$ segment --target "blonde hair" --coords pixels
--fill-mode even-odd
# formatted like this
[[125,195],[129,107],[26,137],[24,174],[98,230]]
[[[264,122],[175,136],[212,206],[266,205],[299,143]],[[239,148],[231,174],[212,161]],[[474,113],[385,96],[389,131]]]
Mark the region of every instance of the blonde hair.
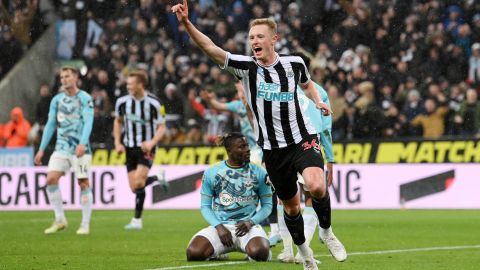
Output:
[[145,87],[147,87],[148,83],[148,75],[146,71],[138,69],[139,70],[134,70],[130,72],[129,71],[128,77],[135,77],[139,83],[140,83]]
[[77,76],[79,75],[79,73],[78,69],[73,66],[67,65],[63,66],[60,69],[61,72],[68,71],[69,71],[73,74]]
[[271,31],[273,36],[277,34],[277,25],[275,21],[271,18],[258,18],[260,19],[255,19],[250,22],[250,28],[257,25],[266,25]]

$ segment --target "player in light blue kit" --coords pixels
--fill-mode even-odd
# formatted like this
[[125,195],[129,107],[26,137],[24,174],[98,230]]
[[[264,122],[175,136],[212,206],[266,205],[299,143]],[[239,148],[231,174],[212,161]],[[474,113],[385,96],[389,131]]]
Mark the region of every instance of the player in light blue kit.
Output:
[[[210,92],[205,91],[201,91],[200,95],[208,104],[212,108],[219,111],[227,111],[235,113],[239,116],[241,132],[247,140],[250,150],[250,161],[257,164],[261,164],[262,162],[263,153],[260,147],[257,145],[254,132],[247,115],[247,110],[241,99],[228,102],[223,102],[219,101],[215,98],[215,94]],[[243,90],[237,89],[237,92],[239,95],[243,95]],[[243,86],[238,81],[235,85],[238,88]]]
[[[319,235],[321,242],[325,243],[332,255],[336,260],[341,262],[346,260],[347,254],[343,245],[333,233],[331,226],[331,208],[330,197],[327,188],[327,195],[320,201],[313,201],[311,196],[304,184],[302,176],[298,174],[298,182],[303,186],[305,197],[305,206],[303,214],[304,222],[304,229],[307,246],[309,245],[315,232],[317,225],[319,225]],[[329,187],[332,183],[333,177],[333,168],[334,158],[332,146],[332,138],[331,134],[332,126],[332,115],[325,116],[317,109],[315,105],[302,91],[298,91],[300,103],[303,111],[306,111],[318,134],[327,160],[327,183]],[[280,231],[284,244],[284,250],[277,256],[278,260],[285,262],[294,262],[301,263],[301,257],[297,252],[297,256],[293,257],[293,249],[292,240],[287,228],[283,220],[283,210],[281,205],[279,205],[277,211],[279,215],[279,223]],[[330,106],[330,102],[327,92],[318,84],[314,83],[317,90],[323,102]],[[312,203],[319,203],[322,214],[319,221],[312,206]],[[293,53],[292,55],[301,56],[308,68],[311,60],[302,53]]]
[[[268,182],[268,175],[264,168],[249,161],[250,157],[249,146],[244,136],[239,133],[232,133],[221,138],[220,143],[226,148],[228,159],[211,166],[205,171],[202,182],[201,195],[201,213],[210,226],[203,229],[193,236],[186,251],[188,261],[200,261],[219,257],[224,254],[235,251],[246,253],[250,259],[258,261],[268,261],[271,256],[268,240],[265,232],[259,224],[269,215],[272,209],[272,191]],[[258,203],[262,206],[257,210]]]
[[82,219],[81,224],[76,233],[81,235],[89,234],[89,226],[92,209],[92,205],[93,199],[88,178],[91,160],[91,151],[89,139],[93,124],[93,102],[91,96],[83,90],[78,89],[77,85],[79,78],[78,70],[73,67],[65,66],[60,69],[60,77],[63,91],[57,94],[51,101],[48,119],[43,134],[39,150],[35,157],[35,164],[41,165],[45,149],[48,145],[55,131],[57,132],[57,136],[55,150],[51,156],[48,164],[47,183],[47,191],[50,202],[53,207],[55,215],[55,220],[51,226],[44,231],[45,234],[53,234],[68,227],[63,208],[63,202],[60,190],[58,186],[59,179],[73,167],[79,185],[81,189],[80,202],[82,210]]

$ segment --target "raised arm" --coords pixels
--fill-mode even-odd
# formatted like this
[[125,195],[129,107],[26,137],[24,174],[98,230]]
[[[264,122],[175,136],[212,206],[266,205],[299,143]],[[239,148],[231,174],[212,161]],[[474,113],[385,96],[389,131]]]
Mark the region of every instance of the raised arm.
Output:
[[228,111],[228,106],[224,103],[219,101],[215,98],[215,94],[204,90],[200,92],[200,94],[201,98],[207,102],[211,108],[212,108],[219,111]]
[[183,0],[183,4],[178,4],[172,7],[172,12],[176,13],[177,18],[179,22],[183,25],[190,36],[196,45],[208,56],[216,63],[223,66],[224,65],[227,53],[221,48],[214,44],[212,40],[197,29],[191,22],[188,17],[188,4],[187,0]]

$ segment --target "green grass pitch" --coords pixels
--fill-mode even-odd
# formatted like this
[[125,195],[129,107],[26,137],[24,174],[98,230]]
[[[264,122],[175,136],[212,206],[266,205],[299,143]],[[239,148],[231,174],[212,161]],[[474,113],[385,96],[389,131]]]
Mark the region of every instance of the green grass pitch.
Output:
[[[51,224],[53,212],[0,212],[0,269],[173,269],[302,269],[302,265],[284,264],[276,262],[260,263],[243,261],[244,255],[239,253],[231,253],[229,261],[205,262],[193,263],[185,261],[185,248],[192,235],[206,225],[198,210],[160,211],[146,210],[143,217],[144,227],[143,231],[124,231],[123,226],[130,220],[132,211],[94,211],[91,226],[91,234],[87,236],[77,236],[75,232],[80,222],[80,211],[67,211],[69,226],[66,230],[54,235],[44,235],[43,230]],[[317,258],[322,262],[319,269],[388,269],[457,270],[480,269],[480,210],[333,210],[334,231],[346,246],[349,256],[346,262],[338,263],[329,254],[324,246],[314,239],[312,246]],[[282,245],[278,244],[273,250],[274,259],[281,250]]]

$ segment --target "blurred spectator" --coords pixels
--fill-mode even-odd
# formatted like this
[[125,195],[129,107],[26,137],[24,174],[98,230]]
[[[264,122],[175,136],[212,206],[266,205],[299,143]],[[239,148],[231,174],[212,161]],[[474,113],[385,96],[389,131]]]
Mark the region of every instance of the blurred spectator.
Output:
[[434,99],[428,98],[425,102],[425,112],[417,116],[409,123],[414,126],[422,126],[423,130],[423,137],[431,139],[437,138],[443,135],[445,130],[444,118],[448,111],[448,107],[444,106],[438,107]]
[[48,119],[48,116],[50,103],[53,97],[51,93],[49,85],[48,84],[41,85],[39,90],[40,98],[36,106],[36,119],[30,131],[29,136],[29,141],[35,145],[40,145],[40,140],[42,136],[45,125]]
[[454,121],[462,126],[462,130],[464,135],[475,135],[477,138],[480,137],[480,102],[478,102],[478,96],[477,92],[473,89],[468,89],[466,93],[466,99],[467,100],[463,101],[457,114]]
[[449,109],[449,111],[445,118],[446,122],[446,130],[445,135],[460,135],[462,129],[455,121],[455,115],[457,115],[460,109],[460,107],[465,97],[463,89],[457,84],[451,86],[449,90],[449,94],[447,98],[447,102]]
[[11,29],[15,37],[21,44],[25,46],[29,46],[32,42],[31,35],[31,26],[38,7],[38,0],[29,0],[25,7],[21,4],[17,5],[12,16],[0,0],[0,9],[5,20],[8,25]]
[[477,42],[480,41],[480,13],[477,13],[473,16],[472,21],[472,40]]
[[332,121],[335,122],[341,117],[342,117],[344,111],[347,105],[346,102],[345,98],[340,94],[337,86],[335,85],[331,85],[328,89],[328,95],[330,100],[331,106],[333,112]]
[[353,104],[349,103],[345,109],[341,117],[335,122],[333,126],[336,132],[333,133],[333,139],[343,140],[344,139],[349,140],[362,138],[361,128],[359,121],[359,115],[356,108]]
[[[409,91],[408,95],[407,102],[404,107],[402,113],[404,115],[405,119],[404,119],[407,123],[407,124],[411,122],[416,116],[424,113],[424,109],[420,94],[417,90],[413,89]],[[423,131],[421,126],[414,126],[409,129],[408,134],[408,135],[413,136],[421,136]]]
[[464,80],[464,76],[467,72],[468,66],[468,61],[463,52],[462,47],[454,45],[450,45],[447,49],[445,64],[445,73],[446,79],[450,82],[455,84],[460,82]]
[[457,5],[449,5],[447,9],[447,17],[443,20],[444,27],[447,31],[452,33],[455,34],[457,33],[459,27],[464,24],[464,20],[462,12],[462,9]]
[[92,98],[94,107],[94,117],[93,126],[91,134],[91,140],[92,144],[95,144],[100,147],[105,147],[105,144],[113,138],[111,133],[113,126],[113,118],[111,112],[113,109],[110,100],[106,91],[97,87],[99,86],[94,86],[91,93]]
[[374,87],[373,82],[366,81],[359,84],[358,88],[361,95],[355,102],[354,104],[357,109],[358,122],[356,123],[360,128],[358,138],[363,138],[367,137],[372,138],[378,138],[382,136],[384,125],[385,127],[385,119],[384,114],[379,107],[375,104]]
[[405,135],[406,131],[405,115],[400,115],[398,110],[395,104],[393,103],[389,103],[389,107],[385,109],[385,122],[384,135],[385,137],[394,138]]
[[170,126],[164,135],[161,141],[162,144],[170,145],[171,144],[177,144],[177,145],[181,144],[185,144],[186,140],[186,135],[180,125],[176,122],[172,122],[171,121]]
[[353,50],[346,50],[342,55],[338,63],[338,67],[347,72],[353,71],[353,69],[359,66],[361,62],[360,58],[355,54]]
[[23,147],[27,146],[28,142],[28,136],[31,128],[31,124],[24,117],[23,110],[19,107],[15,107],[11,110],[10,117],[11,120],[4,125],[3,130],[3,139],[5,143],[5,147]]
[[13,34],[8,27],[3,33],[0,39],[0,79],[7,74],[8,71],[21,59],[23,52],[21,44],[16,40]]
[[169,83],[165,88],[164,94],[165,98],[162,103],[165,104],[166,122],[167,128],[174,126],[178,126],[176,127],[182,126],[183,122],[184,109],[183,104],[183,100],[177,90],[177,86],[173,83]]
[[469,82],[475,87],[480,86],[480,42],[479,42],[472,44],[472,54],[469,59],[469,63],[468,78]]
[[384,111],[387,111],[394,102],[393,91],[392,87],[389,85],[384,85],[381,89],[381,90],[377,103]]
[[[226,128],[230,113],[224,112],[220,112],[216,110],[207,108],[201,103],[201,99],[196,95],[190,94],[189,97],[192,107],[196,110],[198,114],[202,116],[205,122],[202,130],[204,134],[204,141],[208,142],[213,144],[218,136],[227,132]],[[226,99],[221,99],[218,101],[224,102]]]
[[189,119],[187,122],[187,130],[186,137],[184,143],[187,144],[199,144],[203,143],[203,139],[202,134],[201,127],[197,122],[195,119]]

